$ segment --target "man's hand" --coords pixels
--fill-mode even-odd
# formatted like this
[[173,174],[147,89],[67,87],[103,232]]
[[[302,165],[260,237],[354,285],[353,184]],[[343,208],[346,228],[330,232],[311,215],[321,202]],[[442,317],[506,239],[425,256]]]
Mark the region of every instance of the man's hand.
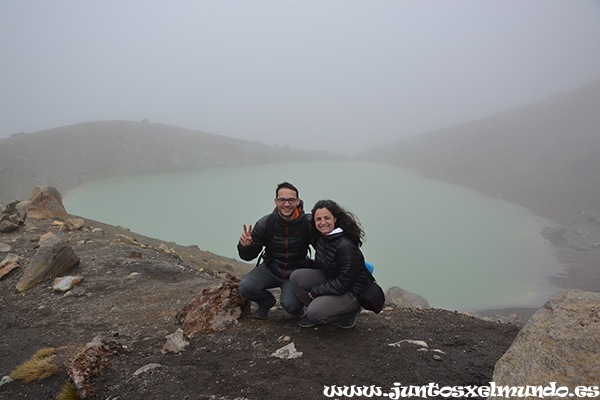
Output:
[[240,238],[240,244],[245,247],[247,247],[251,245],[252,241],[251,230],[252,232],[252,225],[251,225],[247,228],[245,224],[243,226],[243,230],[244,230]]

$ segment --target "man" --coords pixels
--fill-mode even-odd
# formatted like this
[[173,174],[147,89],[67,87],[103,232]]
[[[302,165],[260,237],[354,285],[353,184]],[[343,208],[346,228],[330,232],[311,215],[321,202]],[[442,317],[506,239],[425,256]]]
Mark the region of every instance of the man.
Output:
[[280,305],[294,318],[301,318],[304,314],[304,305],[296,297],[291,286],[289,279],[290,274],[296,269],[308,267],[307,253],[310,242],[310,216],[304,213],[303,202],[299,197],[299,193],[296,187],[287,181],[277,185],[275,201],[276,207],[271,214],[266,215],[257,221],[254,228],[243,226],[244,230],[237,246],[240,258],[246,261],[253,260],[261,254],[257,266],[247,274],[243,276],[239,286],[240,293],[246,298],[257,303],[258,309],[253,316],[260,319],[268,318],[269,309],[275,305],[276,299],[268,289],[281,287]]

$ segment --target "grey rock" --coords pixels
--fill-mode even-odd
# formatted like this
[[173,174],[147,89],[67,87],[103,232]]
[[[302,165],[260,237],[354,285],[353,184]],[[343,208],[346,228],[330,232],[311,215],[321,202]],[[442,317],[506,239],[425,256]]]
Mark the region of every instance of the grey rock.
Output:
[[64,273],[79,263],[79,259],[69,245],[58,237],[54,236],[47,239],[42,242],[37,252],[27,267],[23,276],[18,283],[16,287],[19,292],[27,290],[39,283],[47,279],[52,278]]
[[4,376],[0,381],[0,387],[4,385],[13,381],[13,379],[8,376]]
[[19,200],[15,200],[5,205],[0,206],[0,213],[5,214],[13,213],[17,210],[16,206],[18,205],[20,201]]
[[297,351],[294,343],[293,342],[276,350],[275,352],[270,355],[273,357],[275,357],[283,359],[294,359],[299,358],[303,356],[303,353]]
[[182,351],[186,347],[190,344],[184,337],[184,333],[182,329],[178,328],[175,332],[166,336],[167,340],[162,350],[162,354],[171,353],[178,353]]
[[396,305],[400,307],[413,308],[419,308],[426,309],[430,308],[428,301],[420,295],[407,291],[396,286],[391,287],[385,291],[385,296],[387,304],[392,304]]
[[496,364],[492,380],[498,385],[509,386],[546,386],[551,382],[555,382],[572,390],[578,386],[597,386],[600,373],[600,293],[586,292],[579,290],[568,290],[556,294],[532,316],[516,337],[512,345]]
[[78,218],[68,218],[65,222],[61,227],[61,231],[73,231],[78,230],[84,227],[85,223],[84,219]]
[[82,276],[66,276],[64,277],[60,277],[55,279],[53,285],[53,290],[59,292],[65,292],[70,290],[82,281],[85,278]]
[[18,229],[18,225],[8,220],[2,220],[4,221],[0,221],[0,233],[8,233]]
[[134,372],[133,377],[136,377],[144,373],[158,368],[162,368],[163,366],[157,363],[151,363],[143,366]]

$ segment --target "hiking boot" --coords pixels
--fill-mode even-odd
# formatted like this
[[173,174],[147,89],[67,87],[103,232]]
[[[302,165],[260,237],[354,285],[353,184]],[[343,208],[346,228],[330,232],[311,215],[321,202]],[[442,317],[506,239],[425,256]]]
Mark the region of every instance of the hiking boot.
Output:
[[317,324],[313,321],[307,317],[298,322],[298,326],[302,328],[308,328],[316,326]]
[[354,327],[356,322],[357,317],[360,312],[361,311],[359,311],[351,317],[338,323],[337,326],[340,328],[345,329],[349,329]]
[[263,306],[259,305],[259,307],[257,311],[253,314],[254,318],[261,319],[267,319],[270,308],[274,306],[277,300],[273,297],[271,302],[267,303],[267,306]]

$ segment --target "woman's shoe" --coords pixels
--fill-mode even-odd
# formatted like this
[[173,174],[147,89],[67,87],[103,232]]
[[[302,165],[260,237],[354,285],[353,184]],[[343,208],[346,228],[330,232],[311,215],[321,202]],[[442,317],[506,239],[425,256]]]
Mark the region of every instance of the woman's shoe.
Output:
[[343,329],[349,329],[354,327],[356,322],[357,317],[360,312],[360,309],[358,312],[351,317],[337,324],[337,326]]
[[307,317],[298,322],[298,326],[302,328],[309,328],[318,325]]

